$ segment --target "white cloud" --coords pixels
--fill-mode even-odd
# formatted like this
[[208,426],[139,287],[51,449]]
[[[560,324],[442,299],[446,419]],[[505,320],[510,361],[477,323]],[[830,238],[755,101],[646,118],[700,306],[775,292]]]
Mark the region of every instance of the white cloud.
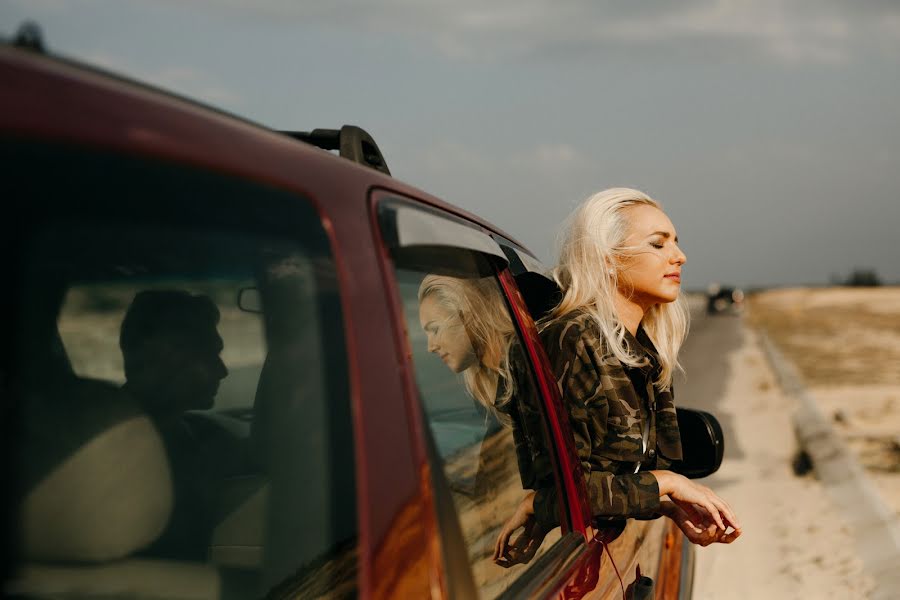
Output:
[[749,56],[788,63],[841,63],[874,46],[894,50],[900,47],[900,4],[889,2],[847,2],[839,0],[686,0],[679,2],[617,2],[613,0],[496,0],[487,4],[480,0],[385,0],[376,3],[363,0],[333,0],[329,3],[264,0],[250,4],[237,0],[214,3],[243,14],[318,27],[348,28],[367,33],[383,33],[424,40],[449,58],[467,60],[493,60],[523,57],[546,51],[577,53],[621,48],[668,52],[674,47],[701,45],[720,56]]
[[425,148],[414,156],[410,156],[408,163],[416,166],[414,170],[437,174],[471,173],[475,172],[484,173],[497,168],[497,159],[476,148],[458,142],[447,141]]
[[[790,64],[835,64],[864,59],[871,51],[891,57],[900,52],[900,3],[892,0],[685,0],[671,1],[580,0],[442,0],[330,0],[326,2],[307,0],[194,0],[187,2],[168,0],[173,7],[213,14],[230,14],[238,20],[275,22],[282,26],[311,28],[341,36],[354,33],[405,38],[427,46],[453,60],[532,60],[535,56],[595,57],[600,53],[639,51],[655,57],[681,51],[725,59],[747,58]],[[10,0],[11,5],[33,13],[58,14],[85,10],[85,4],[96,10],[102,2],[63,2],[59,0]]]
[[536,146],[523,153],[513,157],[513,166],[528,171],[534,170],[547,175],[558,175],[578,169],[586,165],[588,161],[582,156],[576,148],[569,144],[561,143],[544,143]]

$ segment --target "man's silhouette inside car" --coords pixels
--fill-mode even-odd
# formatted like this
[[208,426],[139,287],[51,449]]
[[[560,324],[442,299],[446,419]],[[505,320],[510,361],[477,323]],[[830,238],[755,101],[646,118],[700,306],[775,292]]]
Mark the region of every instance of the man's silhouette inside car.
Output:
[[148,555],[191,560],[205,560],[212,524],[212,508],[219,481],[216,457],[207,452],[185,419],[183,411],[211,408],[220,383],[228,372],[219,355],[224,346],[217,330],[219,310],[209,297],[175,290],[152,290],[138,293],[126,313],[120,332],[120,347],[123,353],[126,382],[123,388],[138,401],[157,427],[165,445],[171,468],[175,493],[174,509],[165,531],[146,551]]

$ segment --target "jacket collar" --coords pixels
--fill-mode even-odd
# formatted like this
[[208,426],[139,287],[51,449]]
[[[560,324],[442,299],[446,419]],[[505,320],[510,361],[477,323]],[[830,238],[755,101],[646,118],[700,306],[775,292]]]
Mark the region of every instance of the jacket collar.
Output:
[[661,365],[658,353],[651,339],[642,326],[639,325],[636,335],[632,335],[626,328],[624,331],[626,344],[631,351],[636,355],[646,357],[648,362],[639,368],[645,371],[655,379],[657,378],[661,369]]

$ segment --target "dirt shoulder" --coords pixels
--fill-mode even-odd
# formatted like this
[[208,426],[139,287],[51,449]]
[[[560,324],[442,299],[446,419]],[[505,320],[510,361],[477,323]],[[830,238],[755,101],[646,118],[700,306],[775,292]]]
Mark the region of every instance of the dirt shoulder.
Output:
[[807,389],[818,402],[825,415],[832,419],[834,429],[851,449],[874,483],[883,499],[896,515],[900,515],[900,287],[875,288],[775,289],[750,298],[747,322],[753,327],[762,329],[797,367]]
[[795,409],[794,400],[782,393],[767,363],[754,330],[747,326],[742,347],[729,355],[730,378],[720,405],[735,424],[734,441],[743,451],[738,459],[726,458],[719,473],[704,481],[730,503],[742,521],[744,533],[734,544],[698,548],[694,598],[715,599],[868,598],[874,583],[864,574],[862,564],[855,554],[853,537],[819,482],[810,475],[798,478],[790,467],[797,447],[790,419]]

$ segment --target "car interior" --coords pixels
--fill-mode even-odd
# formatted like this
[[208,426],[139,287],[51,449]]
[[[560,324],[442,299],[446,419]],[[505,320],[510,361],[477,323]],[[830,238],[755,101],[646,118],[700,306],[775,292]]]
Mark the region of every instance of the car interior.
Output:
[[[31,224],[22,236],[12,354],[11,403],[11,504],[16,527],[11,572],[2,592],[8,597],[66,598],[105,597],[202,598],[293,597],[327,589],[353,591],[356,579],[356,499],[343,326],[334,269],[319,219],[309,208],[306,220],[294,223],[299,236],[267,235],[226,223],[219,227],[174,224],[171,219],[96,218],[87,222],[58,217]],[[189,354],[186,342],[159,350],[160,336],[152,337],[145,347],[173,354],[151,389],[159,393],[142,395],[126,375],[120,340],[123,319],[137,295],[159,291],[210,300],[217,312],[222,374],[208,406],[158,409],[177,394],[178,386],[203,371],[205,358]],[[170,199],[176,204],[201,190],[183,177],[174,179]],[[31,188],[36,199],[59,190],[49,181]]]

